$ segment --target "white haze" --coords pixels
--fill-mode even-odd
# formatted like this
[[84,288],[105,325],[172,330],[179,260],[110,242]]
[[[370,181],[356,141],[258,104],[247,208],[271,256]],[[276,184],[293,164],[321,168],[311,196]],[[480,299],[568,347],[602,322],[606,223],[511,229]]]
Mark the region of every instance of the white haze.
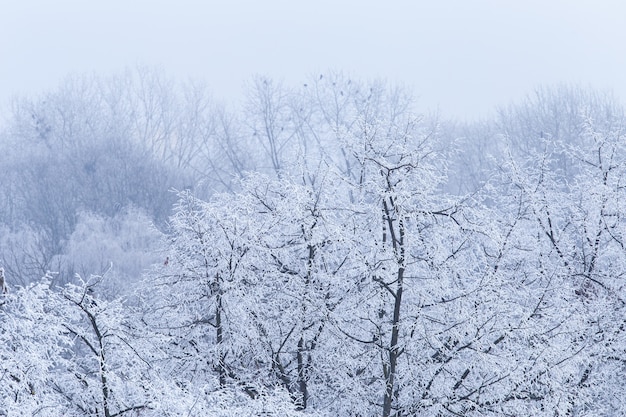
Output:
[[244,83],[254,74],[263,74],[292,83],[328,69],[339,69],[361,77],[382,77],[408,86],[419,97],[422,110],[439,110],[446,116],[471,119],[487,115],[497,106],[519,98],[539,85],[566,82],[601,89],[611,89],[621,98],[626,97],[626,8],[622,2],[610,0],[498,1],[494,0],[390,1],[340,1],[320,0],[313,2],[236,0],[227,2],[190,0],[175,1],[153,0],[91,2],[76,0],[28,0],[20,1],[0,0],[0,103],[5,106],[14,94],[36,94],[55,87],[67,73],[95,72],[104,74],[141,64],[160,67],[178,79],[199,78],[205,81],[216,95],[230,101],[239,97]]

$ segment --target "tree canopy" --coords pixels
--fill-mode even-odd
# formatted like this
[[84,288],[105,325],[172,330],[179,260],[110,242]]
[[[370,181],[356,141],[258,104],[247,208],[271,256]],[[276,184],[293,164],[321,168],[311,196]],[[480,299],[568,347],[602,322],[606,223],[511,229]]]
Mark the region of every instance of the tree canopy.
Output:
[[8,150],[0,165],[6,179],[0,185],[0,256],[8,289],[0,294],[0,415],[137,416],[271,415],[282,416],[576,416],[625,414],[626,306],[623,295],[626,266],[624,206],[626,159],[623,110],[612,96],[571,86],[544,87],[526,100],[498,110],[492,120],[461,124],[419,114],[408,92],[380,81],[363,82],[338,72],[313,77],[297,88],[261,76],[250,82],[247,101],[235,109],[214,103],[204,88],[194,83],[181,85],[158,72],[144,68],[112,77],[75,77],[42,98],[18,100],[0,139]]

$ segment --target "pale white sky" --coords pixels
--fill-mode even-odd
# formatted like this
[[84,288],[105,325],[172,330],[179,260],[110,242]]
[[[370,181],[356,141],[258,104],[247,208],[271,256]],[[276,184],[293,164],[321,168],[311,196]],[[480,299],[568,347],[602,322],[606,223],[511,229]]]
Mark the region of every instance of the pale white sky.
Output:
[[419,98],[420,107],[425,110],[440,109],[444,115],[468,119],[486,115],[496,106],[519,98],[541,84],[572,82],[603,89],[612,89],[622,100],[626,99],[626,2],[617,0],[293,0],[0,0],[0,104],[19,93],[38,93],[54,87],[67,73],[91,71],[106,74],[139,64],[160,66],[169,74],[182,80],[190,76],[205,80],[216,95],[228,101],[239,99],[244,81],[259,73],[289,82],[300,82],[309,75],[329,69],[341,70],[362,78],[383,77],[411,88]]

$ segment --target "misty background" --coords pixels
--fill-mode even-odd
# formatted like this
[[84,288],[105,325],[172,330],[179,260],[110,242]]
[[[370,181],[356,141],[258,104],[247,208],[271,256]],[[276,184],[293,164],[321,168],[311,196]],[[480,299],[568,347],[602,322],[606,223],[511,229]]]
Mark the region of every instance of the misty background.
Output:
[[363,78],[383,78],[406,85],[418,98],[420,109],[441,112],[444,116],[465,119],[489,116],[495,107],[519,99],[538,86],[563,82],[601,89],[611,89],[620,97],[626,96],[626,13],[625,6],[617,0],[498,1],[494,0],[392,1],[323,1],[311,2],[234,0],[227,2],[186,0],[175,2],[159,0],[88,2],[76,0],[45,1],[27,0],[18,2],[3,0],[0,5],[0,102],[5,104],[15,94],[36,94],[55,87],[66,74],[87,72],[110,73],[138,64],[160,67],[180,81],[191,77],[205,81],[216,97],[232,102],[242,94],[243,84],[257,73],[292,83],[311,73],[337,68]]

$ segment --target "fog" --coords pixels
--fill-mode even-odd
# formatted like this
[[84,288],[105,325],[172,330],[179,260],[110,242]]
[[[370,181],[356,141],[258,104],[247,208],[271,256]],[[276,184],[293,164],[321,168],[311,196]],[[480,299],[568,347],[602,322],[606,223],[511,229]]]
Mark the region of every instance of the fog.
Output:
[[254,73],[294,82],[306,75],[331,69],[342,70],[363,78],[381,77],[406,85],[419,97],[422,108],[461,119],[488,116],[495,107],[520,98],[537,86],[565,82],[601,89],[612,89],[620,97],[626,96],[626,6],[615,0],[498,1],[494,0],[392,1],[322,1],[312,2],[235,0],[227,2],[207,1],[125,1],[87,2],[76,0],[43,1],[27,0],[17,2],[3,0],[0,7],[0,102],[6,103],[10,96],[22,93],[35,94],[54,87],[67,74],[93,71],[107,73],[138,64],[158,66],[179,79],[190,77],[204,79],[216,96],[229,100],[240,97],[243,85]]

